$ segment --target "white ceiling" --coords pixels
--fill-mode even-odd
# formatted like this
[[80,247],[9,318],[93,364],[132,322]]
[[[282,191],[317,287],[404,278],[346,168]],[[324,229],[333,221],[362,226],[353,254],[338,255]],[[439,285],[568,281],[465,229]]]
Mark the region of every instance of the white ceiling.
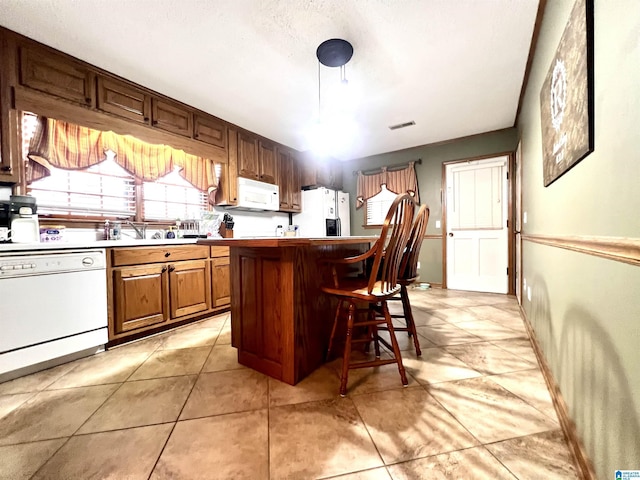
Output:
[[[128,79],[245,128],[299,150],[310,149],[309,133],[318,117],[318,62],[314,51],[323,40],[343,37],[354,46],[354,55],[346,67],[348,91],[341,118],[350,119],[333,134],[349,133],[347,142],[333,148],[331,153],[344,160],[471,135],[513,126],[539,0],[0,0],[1,25]],[[320,68],[323,120],[327,118],[333,86],[339,84],[339,68]],[[414,120],[417,125],[394,131],[388,130],[390,125]]]

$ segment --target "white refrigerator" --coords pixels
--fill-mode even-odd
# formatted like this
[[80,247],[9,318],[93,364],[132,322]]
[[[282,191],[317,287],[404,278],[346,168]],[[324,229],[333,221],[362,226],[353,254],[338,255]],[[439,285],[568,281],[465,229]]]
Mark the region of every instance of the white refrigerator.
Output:
[[322,187],[317,189],[302,191],[302,212],[293,216],[293,223],[299,226],[300,237],[346,236],[350,236],[350,218],[349,193],[329,189]]

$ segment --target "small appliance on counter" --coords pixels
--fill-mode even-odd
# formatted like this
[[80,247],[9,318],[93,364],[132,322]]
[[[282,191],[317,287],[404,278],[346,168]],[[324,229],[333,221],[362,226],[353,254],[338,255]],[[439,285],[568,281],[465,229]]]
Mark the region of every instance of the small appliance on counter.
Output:
[[0,202],[0,242],[5,242],[10,241],[14,243],[38,243],[40,240],[40,231],[37,213],[36,198],[25,195],[11,195],[9,202]]

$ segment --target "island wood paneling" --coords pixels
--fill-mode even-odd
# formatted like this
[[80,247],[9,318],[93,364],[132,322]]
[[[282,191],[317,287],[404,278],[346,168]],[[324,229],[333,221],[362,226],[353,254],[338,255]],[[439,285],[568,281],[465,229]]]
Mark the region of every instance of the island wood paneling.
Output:
[[287,383],[294,385],[312,372],[324,362],[337,301],[321,292],[320,287],[325,278],[320,260],[328,258],[343,258],[367,251],[375,237],[344,237],[338,241],[331,239],[293,239],[289,242],[271,239],[239,240],[235,243],[224,240],[203,241],[202,243],[230,245],[232,345],[238,348],[238,362]]

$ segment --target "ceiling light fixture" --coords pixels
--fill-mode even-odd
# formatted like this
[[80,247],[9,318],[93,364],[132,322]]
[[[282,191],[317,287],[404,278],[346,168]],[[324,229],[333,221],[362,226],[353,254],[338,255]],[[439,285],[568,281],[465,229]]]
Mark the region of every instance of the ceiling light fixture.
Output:
[[[329,150],[341,149],[353,134],[352,129],[342,124],[349,123],[343,114],[346,102],[346,87],[348,83],[346,76],[346,65],[352,57],[354,52],[353,46],[346,40],[335,38],[324,41],[317,47],[316,54],[318,61],[318,117],[312,136],[313,149],[318,153],[326,154]],[[323,114],[322,103],[321,72],[321,65],[332,68],[340,67],[340,85],[334,90],[335,96],[329,95],[329,105],[325,105],[325,110]]]
[[340,67],[340,79],[342,84],[346,85],[348,81],[346,77],[346,65],[352,57],[353,53],[353,46],[346,40],[334,38],[322,42],[318,47],[316,51],[316,55],[318,59],[318,104],[319,116],[321,109],[321,85],[320,64],[333,68]]

